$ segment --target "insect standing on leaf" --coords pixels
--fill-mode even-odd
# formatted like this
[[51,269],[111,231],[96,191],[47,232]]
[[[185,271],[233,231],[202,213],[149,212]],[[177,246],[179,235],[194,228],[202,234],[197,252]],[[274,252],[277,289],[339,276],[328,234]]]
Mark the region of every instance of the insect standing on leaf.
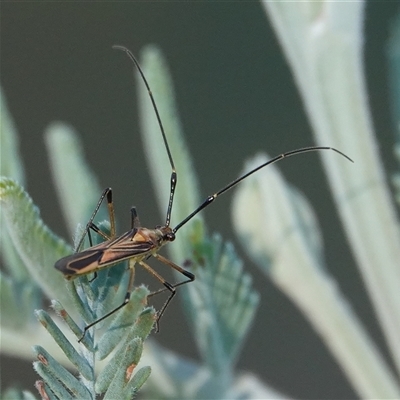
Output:
[[[122,304],[85,327],[81,340],[88,329],[111,315],[123,307],[129,302],[133,286],[135,265],[139,264],[163,285],[163,289],[150,293],[150,296],[167,290],[171,293],[157,314],[157,324],[175,294],[177,287],[195,280],[195,275],[159,254],[159,250],[167,243],[174,241],[177,231],[202,210],[211,204],[216,198],[229,190],[245,179],[259,170],[282,159],[298,154],[312,151],[331,150],[352,161],[350,158],[335,148],[322,146],[305,147],[280,154],[243,175],[208,197],[191,213],[172,229],[170,225],[174,196],[177,183],[177,173],[162,122],[152,93],[146,78],[135,56],[126,48],[119,45],[112,48],[124,51],[135,65],[147,89],[158,123],[172,170],[170,181],[170,192],[165,223],[152,229],[141,227],[135,206],[131,210],[131,230],[119,236],[116,235],[116,230],[114,210],[112,198],[112,189],[108,188],[104,190],[76,248],[76,253],[60,259],[55,263],[55,268],[62,272],[67,279],[73,279],[79,276],[94,273],[99,270],[110,267],[127,259],[129,267],[129,278],[126,295]],[[186,279],[181,282],[173,284],[168,282],[146,262],[151,256],[182,274]],[[110,233],[106,234],[97,227],[94,222],[95,217],[104,200],[106,198],[110,224]],[[91,230],[106,240],[93,246],[91,235]],[[90,247],[81,251],[85,236],[88,235]]]

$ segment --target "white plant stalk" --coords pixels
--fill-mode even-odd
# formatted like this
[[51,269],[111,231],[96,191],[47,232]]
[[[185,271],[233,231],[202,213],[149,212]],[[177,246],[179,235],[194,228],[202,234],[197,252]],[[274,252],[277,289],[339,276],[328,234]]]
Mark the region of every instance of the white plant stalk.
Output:
[[273,25],[293,73],[314,131],[317,144],[337,147],[355,160],[354,166],[334,157],[323,157],[323,162],[338,209],[356,260],[369,293],[395,363],[400,372],[400,239],[399,224],[384,173],[368,107],[363,67],[363,2],[262,2]]
[[[305,315],[342,367],[356,391],[364,398],[399,398],[400,390],[393,375],[351,308],[347,301],[340,292],[335,282],[326,269],[323,261],[321,237],[312,209],[300,193],[286,184],[274,165],[270,168],[260,171],[243,182],[235,194],[232,212],[234,225],[237,233],[249,254],[261,268],[264,273],[294,302]],[[246,167],[247,171],[267,161],[267,157],[257,157]],[[329,154],[325,158],[334,158],[338,156]],[[342,159],[342,163],[348,162]]]

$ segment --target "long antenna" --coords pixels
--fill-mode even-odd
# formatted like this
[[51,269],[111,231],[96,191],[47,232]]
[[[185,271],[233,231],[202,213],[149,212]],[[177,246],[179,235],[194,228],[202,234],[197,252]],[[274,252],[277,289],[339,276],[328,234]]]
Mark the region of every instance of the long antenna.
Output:
[[115,45],[111,48],[125,52],[132,61],[136,67],[139,72],[148,92],[160,129],[165,146],[168,156],[172,171],[170,180],[171,184],[170,194],[167,211],[166,217],[166,221],[165,226],[169,226],[170,224],[173,201],[176,187],[177,183],[177,174],[171,152],[168,143],[165,132],[158,109],[153,95],[147,80],[138,62],[133,54],[130,50],[123,46],[119,45]]
[[334,151],[347,159],[352,162],[354,162],[351,158],[335,148],[322,146],[312,146],[310,147],[306,147],[286,152],[279,155],[273,158],[248,172],[233,181],[215,193],[207,197],[196,209],[177,225],[174,227],[173,232],[175,233],[184,225],[202,210],[212,203],[216,198],[229,190],[245,179],[259,170],[267,166],[277,162],[283,159],[297,154],[314,151],[326,150],[330,150]]
[[[353,163],[352,159],[340,151],[332,147],[320,146],[310,146],[286,152],[279,155],[264,163],[236,179],[215,193],[209,196],[190,214],[173,229],[173,233],[175,233],[183,226],[202,210],[212,203],[216,198],[232,188],[252,174],[269,165],[291,156],[302,153],[314,151],[327,150],[331,150],[339,154]],[[170,226],[172,208],[177,182],[177,174],[173,160],[159,112],[154,98],[147,80],[138,62],[132,52],[124,46],[114,45],[113,48],[125,52],[134,64],[139,72],[148,92],[160,129],[170,163],[172,171],[170,180],[171,184],[170,194],[167,211],[165,227]]]

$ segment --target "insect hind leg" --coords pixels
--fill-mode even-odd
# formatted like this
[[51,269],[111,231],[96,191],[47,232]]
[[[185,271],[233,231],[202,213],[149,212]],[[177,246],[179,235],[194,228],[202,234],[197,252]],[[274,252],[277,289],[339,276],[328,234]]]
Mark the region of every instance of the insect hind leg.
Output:
[[140,260],[139,264],[145,269],[154,277],[165,286],[165,288],[159,291],[153,292],[148,295],[148,297],[150,297],[160,292],[167,290],[171,293],[157,314],[156,327],[156,332],[160,331],[159,330],[159,322],[167,307],[172,299],[175,295],[176,294],[176,290],[174,286],[168,282],[159,274],[152,268],[146,263]]
[[[155,254],[154,256],[160,261],[176,270],[186,276],[188,279],[177,284],[173,285],[168,282],[144,261],[139,261],[138,263],[155,278],[164,285],[164,288],[149,294],[148,297],[149,297],[167,290],[171,293],[157,314],[156,327],[156,332],[159,332],[159,322],[167,307],[176,293],[176,287],[194,281],[195,275],[175,264],[161,255]],[[122,308],[129,303],[133,285],[135,272],[134,266],[137,261],[134,259],[129,259],[129,269],[130,273],[128,287],[123,302],[118,306],[100,318],[85,326],[82,336],[79,340],[79,342],[83,339],[88,329],[107,318]]]
[[135,260],[129,260],[129,280],[126,293],[123,302],[118,306],[106,314],[92,322],[84,327],[84,330],[82,335],[78,341],[79,342],[81,342],[85,335],[88,329],[89,329],[98,323],[104,320],[125,306],[129,303],[132,291],[135,273],[134,264],[135,266]]
[[170,294],[162,307],[157,314],[157,324],[156,331],[159,332],[159,322],[169,304],[176,293],[176,287],[177,287],[195,280],[195,275],[179,266],[166,258],[158,254],[153,254],[153,256],[161,262],[169,266],[182,274],[188,278],[187,280],[178,283],[173,285],[168,282],[160,275],[155,271],[147,264],[142,261],[138,263],[143,266],[146,270],[164,285],[164,288],[150,293],[148,296],[149,297],[153,296],[168,290]]
[[[153,256],[161,262],[169,266],[180,273],[188,278],[188,279],[178,283],[171,285],[175,288],[178,287],[187,283],[193,282],[195,279],[195,275],[192,273],[174,263],[168,259],[158,254],[154,254]],[[157,291],[150,293],[149,297],[165,291],[169,289],[165,288],[164,288]]]

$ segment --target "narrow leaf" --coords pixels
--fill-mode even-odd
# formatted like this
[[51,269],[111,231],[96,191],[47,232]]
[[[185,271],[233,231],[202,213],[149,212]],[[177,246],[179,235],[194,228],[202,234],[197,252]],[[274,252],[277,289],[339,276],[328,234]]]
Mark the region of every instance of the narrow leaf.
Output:
[[[39,362],[33,362],[33,366],[35,370],[43,379],[46,383],[46,387],[50,389],[53,394],[54,394],[56,399],[70,400],[74,400],[74,398],[64,387],[60,382],[46,367],[43,363]],[[45,391],[49,394],[48,390]]]
[[[96,390],[98,393],[102,393],[108,390],[114,391],[125,386],[129,379],[126,378],[127,374],[126,369],[127,371],[128,366],[133,366],[134,369],[139,362],[143,349],[143,345],[140,338],[135,338],[127,342],[126,341],[121,345],[108,364],[99,375],[96,382]],[[118,371],[119,369],[123,369],[119,377],[117,377]],[[114,384],[116,388],[110,390],[110,385]]]
[[104,359],[120,342],[125,334],[126,336],[126,328],[133,325],[143,310],[143,308],[147,302],[147,296],[149,292],[147,288],[142,286],[133,291],[129,302],[116,316],[109,326],[107,330],[98,342],[98,351],[96,355],[99,360]]
[[[276,167],[272,166],[268,169],[260,171],[246,180],[236,191],[232,210],[233,220],[238,236],[248,254],[271,280],[279,288],[300,308],[351,379],[354,387],[362,393],[375,393],[375,397],[396,397],[400,392],[395,378],[381,355],[349,304],[324,266],[320,250],[314,239],[316,234],[309,231],[317,226],[303,206],[299,212],[298,204],[294,206],[294,201],[298,201],[299,191],[294,197],[291,187],[287,185]],[[250,170],[268,159],[267,157],[258,157],[248,164],[246,170]]]
[[76,350],[58,327],[46,312],[42,310],[38,310],[36,313],[37,318],[46,329],[53,337],[59,346],[71,362],[74,366],[75,365],[86,379],[91,380],[93,379],[93,375],[94,373],[91,367],[88,363]]
[[21,159],[19,153],[19,141],[18,136],[14,122],[9,112],[2,89],[0,87],[0,167],[1,175],[14,179],[20,183],[21,185],[24,184],[24,171]]
[[[40,346],[34,346],[33,350],[35,354],[39,361],[42,365],[41,371],[47,370],[52,376],[58,380],[60,384],[70,392],[71,392],[76,399],[85,399],[90,398],[90,394],[83,384],[66,369],[62,366],[48,353]],[[63,389],[59,389],[61,393]]]
[[[215,371],[226,371],[232,366],[250,326],[259,301],[258,294],[251,288],[251,277],[243,271],[243,266],[241,261],[230,244],[223,246],[221,237],[215,234],[212,239],[205,241],[193,249],[193,254],[197,255],[201,254],[201,261],[194,258],[194,262],[201,262],[202,266],[194,269],[197,277],[195,283],[187,288],[190,295],[186,300],[187,312],[190,318],[200,351],[206,362]],[[196,312],[190,311],[195,308]]]
[[33,322],[33,311],[40,305],[42,298],[38,287],[28,282],[17,282],[0,271],[0,283],[1,327],[16,330],[20,330],[26,327]]
[[6,222],[14,244],[21,258],[35,281],[50,298],[57,297],[65,304],[69,304],[69,296],[66,290],[65,281],[61,274],[54,269],[54,263],[60,258],[71,253],[70,247],[61,239],[51,232],[49,228],[41,220],[38,208],[34,205],[31,198],[17,182],[7,178],[0,178],[0,199]]
[[53,174],[53,179],[68,228],[72,237],[76,231],[77,224],[85,223],[89,216],[92,212],[99,197],[101,192],[94,173],[90,170],[84,157],[81,143],[75,131],[69,126],[58,122],[49,126],[45,135],[46,143],[50,160],[51,170]]

